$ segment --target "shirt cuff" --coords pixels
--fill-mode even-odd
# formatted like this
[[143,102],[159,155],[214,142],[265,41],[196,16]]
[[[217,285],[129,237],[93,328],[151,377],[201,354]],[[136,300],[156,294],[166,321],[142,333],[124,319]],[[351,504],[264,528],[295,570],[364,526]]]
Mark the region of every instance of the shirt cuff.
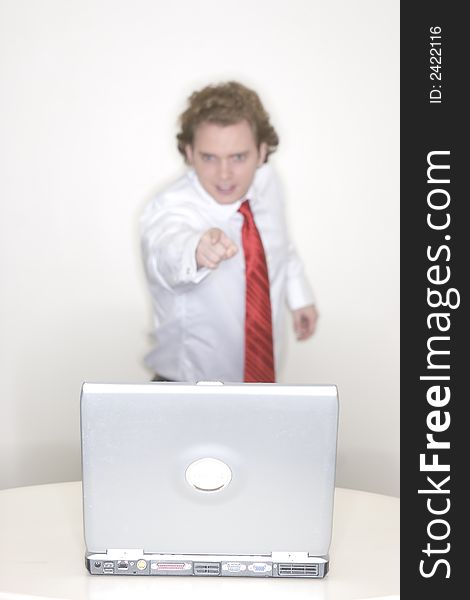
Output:
[[198,233],[191,235],[184,245],[182,257],[182,264],[180,276],[180,280],[182,284],[192,283],[197,284],[208,276],[211,272],[210,268],[203,267],[199,269],[197,268],[196,255],[196,250],[202,234],[198,232]]
[[286,296],[288,307],[292,310],[294,310],[315,304],[315,299],[312,288],[305,277],[297,277],[289,280],[287,286],[287,292]]

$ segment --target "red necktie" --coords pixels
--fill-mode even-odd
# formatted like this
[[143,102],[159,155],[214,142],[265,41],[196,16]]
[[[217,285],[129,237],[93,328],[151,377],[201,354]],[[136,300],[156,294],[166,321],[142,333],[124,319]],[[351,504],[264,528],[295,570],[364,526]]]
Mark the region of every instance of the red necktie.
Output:
[[267,265],[263,245],[250,208],[249,201],[245,200],[240,206],[239,211],[244,217],[244,222],[242,228],[242,241],[245,258],[246,290],[245,346],[244,382],[275,382],[270,291]]

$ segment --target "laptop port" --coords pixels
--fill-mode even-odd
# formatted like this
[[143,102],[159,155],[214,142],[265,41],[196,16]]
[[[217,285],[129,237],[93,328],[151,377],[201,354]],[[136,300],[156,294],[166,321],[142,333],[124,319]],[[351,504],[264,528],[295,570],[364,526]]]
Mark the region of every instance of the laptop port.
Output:
[[155,562],[157,563],[152,563],[151,567],[153,570],[164,571],[176,571],[187,570],[191,567],[190,563],[178,562]]
[[218,576],[220,573],[220,563],[210,563],[194,562],[194,575],[211,576]]
[[117,562],[117,568],[121,570],[125,570],[128,569],[129,566],[128,561],[122,560],[121,560]]
[[223,571],[227,571],[232,573],[236,573],[241,572],[246,570],[246,566],[243,564],[239,562],[228,562],[222,564],[222,569]]
[[114,573],[114,569],[112,568],[104,568],[103,571],[103,573],[108,574],[112,574]]
[[255,573],[263,573],[270,572],[272,569],[271,565],[270,565],[266,563],[253,563],[253,564],[250,569],[251,570]]
[[143,559],[139,559],[136,564],[137,568],[137,569],[141,571],[146,569],[147,565],[147,562]]

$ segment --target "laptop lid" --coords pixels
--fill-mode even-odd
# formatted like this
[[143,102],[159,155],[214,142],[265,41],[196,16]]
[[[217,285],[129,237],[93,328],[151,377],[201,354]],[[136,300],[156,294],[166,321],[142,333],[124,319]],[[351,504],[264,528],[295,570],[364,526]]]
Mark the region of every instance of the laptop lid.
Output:
[[81,399],[82,455],[85,541],[89,552],[105,552],[110,549],[138,548],[150,553],[180,554],[269,555],[275,552],[302,552],[318,556],[328,554],[331,537],[338,412],[336,386],[319,386],[263,384],[214,384],[209,382],[197,384],[158,383],[138,384],[83,384]]

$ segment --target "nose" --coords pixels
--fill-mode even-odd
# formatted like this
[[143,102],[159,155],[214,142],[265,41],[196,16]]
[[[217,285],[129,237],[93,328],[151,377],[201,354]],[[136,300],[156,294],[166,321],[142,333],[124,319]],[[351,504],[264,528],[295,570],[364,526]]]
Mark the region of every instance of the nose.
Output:
[[226,180],[230,178],[231,173],[231,169],[230,164],[228,160],[221,160],[219,170],[219,175],[221,179],[222,180]]

